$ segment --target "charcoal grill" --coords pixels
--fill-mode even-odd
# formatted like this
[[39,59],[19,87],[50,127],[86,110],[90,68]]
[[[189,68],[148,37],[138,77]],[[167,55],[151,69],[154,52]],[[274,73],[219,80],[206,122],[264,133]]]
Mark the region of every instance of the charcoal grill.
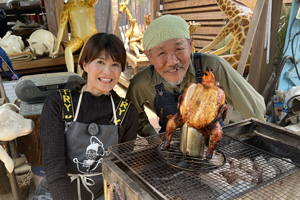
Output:
[[[102,167],[105,184],[118,183],[126,199],[208,199],[300,199],[300,148],[300,137],[297,133],[281,127],[271,124],[262,122],[255,119],[249,119],[223,127],[224,134],[216,149],[226,156],[226,163],[221,167],[208,172],[193,172],[175,167],[165,162],[158,152],[158,148],[165,139],[165,133],[109,147],[109,151],[115,156],[103,160]],[[173,140],[177,140],[181,133],[178,131],[173,135]]]

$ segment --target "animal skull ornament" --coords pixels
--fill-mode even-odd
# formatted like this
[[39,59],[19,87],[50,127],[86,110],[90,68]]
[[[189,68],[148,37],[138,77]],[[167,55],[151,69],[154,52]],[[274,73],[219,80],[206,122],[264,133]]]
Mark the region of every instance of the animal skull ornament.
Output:
[[28,40],[28,42],[30,46],[30,48],[34,56],[35,59],[36,57],[36,55],[40,55],[49,54],[49,57],[53,57],[52,56],[55,46],[56,38],[51,32],[46,30],[41,29],[33,32],[30,36]]
[[176,129],[182,127],[184,123],[191,127],[196,129],[198,133],[203,135],[209,143],[206,155],[206,159],[211,159],[213,154],[214,149],[219,141],[222,137],[223,131],[218,119],[222,118],[224,120],[227,114],[227,106],[225,102],[225,93],[221,88],[218,82],[215,82],[215,77],[210,68],[208,67],[204,76],[203,75],[202,84],[198,84],[192,83],[185,88],[184,93],[180,96],[178,104],[178,113],[173,116],[170,116],[166,128],[166,140],[164,146],[165,150],[169,148],[172,137]]
[[[0,107],[0,118],[4,120],[0,120],[0,141],[10,141],[15,139],[18,137],[30,134],[33,130],[35,126],[33,121],[30,119],[26,119],[21,115],[16,112],[20,110],[19,107],[14,104],[11,103],[7,103],[1,106]],[[14,168],[14,163],[13,161],[6,152],[3,148],[4,147],[0,146],[0,159],[3,163],[4,161],[5,166],[9,172],[11,174]]]
[[20,53],[24,50],[24,43],[21,38],[20,36],[13,35],[12,36],[10,32],[7,32],[5,36],[1,39],[0,37],[0,45],[4,51],[5,51],[7,55],[10,55]]

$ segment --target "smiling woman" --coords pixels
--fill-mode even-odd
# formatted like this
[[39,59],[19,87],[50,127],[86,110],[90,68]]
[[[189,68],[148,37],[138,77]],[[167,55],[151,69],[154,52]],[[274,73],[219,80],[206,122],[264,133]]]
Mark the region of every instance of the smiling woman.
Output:
[[87,82],[84,91],[90,91],[93,95],[98,96],[102,94],[109,94],[109,93],[117,83],[119,78],[122,71],[124,71],[126,60],[126,51],[121,40],[119,40],[116,36],[112,34],[108,34],[100,33],[101,34],[96,34],[90,38],[85,47],[82,55],[79,61],[81,67],[87,75]]
[[97,33],[90,38],[85,46],[79,63],[85,74],[86,81],[81,90],[77,89],[70,91],[60,91],[52,93],[45,101],[40,121],[40,130],[44,170],[46,174],[45,178],[41,182],[32,198],[34,200],[45,198],[49,199],[49,193],[55,199],[103,199],[103,183],[101,163],[103,158],[109,155],[107,148],[112,145],[128,141],[135,139],[137,135],[138,119],[138,113],[136,108],[128,101],[119,97],[113,89],[117,83],[121,73],[124,70],[126,61],[126,52],[122,41],[117,37],[111,34],[101,33]]

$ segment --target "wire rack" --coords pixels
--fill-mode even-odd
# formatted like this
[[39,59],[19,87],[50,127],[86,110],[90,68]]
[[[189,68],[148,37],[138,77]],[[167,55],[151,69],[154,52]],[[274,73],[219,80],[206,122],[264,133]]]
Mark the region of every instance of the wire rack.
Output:
[[[150,187],[157,197],[161,199],[233,199],[291,199],[300,198],[300,175],[299,166],[288,159],[278,157],[248,144],[243,141],[230,137],[224,134],[218,145],[218,151],[220,151],[226,156],[226,163],[219,168],[211,172],[203,173],[186,171],[173,166],[164,161],[158,151],[160,145],[165,138],[164,133],[159,135],[143,138],[133,141],[116,145],[109,147],[109,151],[111,152],[125,165],[145,184]],[[172,138],[178,139],[180,133],[177,131]]]

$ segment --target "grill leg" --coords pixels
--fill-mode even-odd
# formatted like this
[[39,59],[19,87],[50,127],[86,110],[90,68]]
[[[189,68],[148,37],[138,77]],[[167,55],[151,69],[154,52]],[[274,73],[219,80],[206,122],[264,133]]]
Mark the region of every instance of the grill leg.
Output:
[[107,182],[103,177],[103,181],[104,193],[105,196],[104,197],[105,200],[109,200],[109,188],[107,184]]

